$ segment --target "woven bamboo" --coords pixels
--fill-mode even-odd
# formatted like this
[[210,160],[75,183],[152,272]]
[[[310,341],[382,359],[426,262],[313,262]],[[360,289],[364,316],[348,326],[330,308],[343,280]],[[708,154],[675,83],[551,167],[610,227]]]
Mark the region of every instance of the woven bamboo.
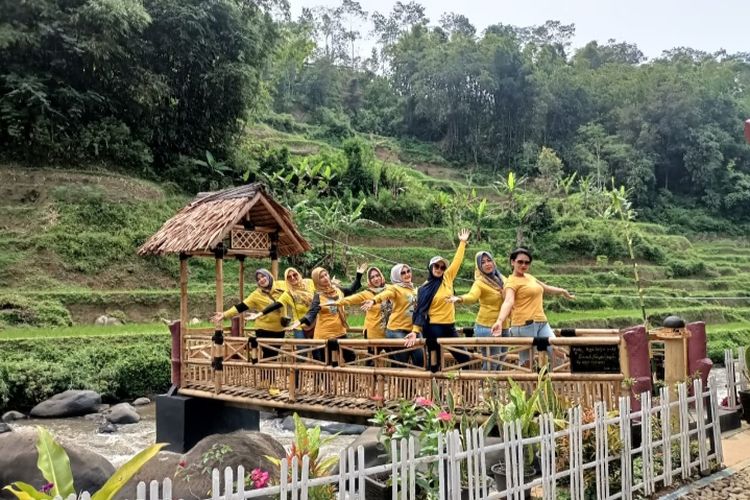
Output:
[[167,254],[210,255],[229,235],[231,231],[237,231],[239,235],[244,231],[253,234],[239,236],[242,240],[240,246],[235,249],[228,244],[229,254],[260,256],[265,257],[269,255],[270,245],[270,233],[279,232],[278,256],[287,256],[311,250],[310,245],[301,235],[292,221],[291,214],[268,195],[261,183],[255,183],[212,193],[201,193],[190,203],[169,220],[137,250],[139,255],[163,255]]

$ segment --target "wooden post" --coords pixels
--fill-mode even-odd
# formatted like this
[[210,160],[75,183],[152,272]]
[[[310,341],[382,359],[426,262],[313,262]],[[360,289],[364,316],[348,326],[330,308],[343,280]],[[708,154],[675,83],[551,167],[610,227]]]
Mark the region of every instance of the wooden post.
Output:
[[279,268],[278,257],[278,248],[279,234],[277,230],[276,232],[270,233],[270,246],[269,253],[271,260],[271,273],[274,280],[278,279]]
[[[241,301],[245,298],[244,287],[245,261],[245,256],[240,254],[237,258],[239,262],[239,300]],[[245,323],[242,317],[240,317],[239,326],[239,336],[244,336],[245,327]]]
[[188,263],[189,255],[180,253],[180,323],[179,342],[180,348],[179,353],[173,353],[173,364],[174,362],[175,354],[178,354],[180,366],[179,373],[175,379],[179,378],[179,384],[182,388],[185,385],[184,374],[181,369],[182,357],[185,351],[184,342],[185,335],[187,331],[189,321],[188,316],[188,280],[189,272]]
[[[225,352],[225,348],[223,340],[223,327],[220,323],[215,332],[213,339],[212,353],[213,363],[215,392],[219,393],[221,390],[223,374],[223,361]],[[215,257],[216,300],[216,311],[220,313],[224,311],[223,286],[223,270],[224,248],[220,243],[214,251]]]

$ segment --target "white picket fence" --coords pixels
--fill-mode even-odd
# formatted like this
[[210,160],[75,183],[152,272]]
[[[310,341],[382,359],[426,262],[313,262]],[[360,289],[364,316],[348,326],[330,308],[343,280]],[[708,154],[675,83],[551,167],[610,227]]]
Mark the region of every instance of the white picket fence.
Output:
[[[390,496],[391,500],[413,500],[417,498],[417,474],[430,464],[437,473],[439,500],[524,499],[531,490],[545,500],[555,500],[560,489],[568,489],[571,500],[583,500],[586,487],[585,477],[594,475],[595,498],[604,500],[631,499],[637,493],[648,495],[699,473],[705,473],[723,460],[719,422],[719,385],[713,375],[705,389],[699,379],[693,382],[691,395],[686,384],[678,385],[676,400],[668,388],[660,388],[658,402],[654,403],[650,393],[640,394],[641,410],[632,413],[629,397],[620,398],[617,416],[610,416],[603,402],[596,403],[594,421],[583,424],[581,407],[574,407],[568,411],[566,428],[557,431],[550,415],[539,416],[540,435],[523,438],[519,422],[504,424],[501,442],[487,444],[482,428],[468,429],[463,437],[457,430],[438,437],[438,454],[419,457],[415,437],[391,443],[391,463],[366,468],[364,447],[343,449],[339,456],[339,474],[316,478],[309,478],[309,457],[305,456],[301,463],[282,461],[279,479],[274,486],[261,489],[245,489],[245,468],[213,470],[211,500],[235,500],[268,497],[296,500],[307,500],[310,488],[334,484],[338,500],[365,499],[365,478],[391,476]],[[742,355],[735,358],[732,349],[725,352],[727,378],[721,389],[729,394],[728,402],[731,410],[737,388],[748,385],[742,378]],[[135,500],[172,500],[172,481],[168,479],[138,484]],[[524,449],[533,445],[539,452],[540,476],[528,482],[524,481]],[[496,492],[488,455],[499,455],[507,465],[506,490]],[[595,451],[593,459],[584,457],[584,434],[594,433]],[[565,469],[557,470],[558,451],[562,442],[567,444],[568,463]],[[614,429],[622,448],[618,451],[610,450],[608,436]],[[619,466],[620,487],[613,483],[612,472],[615,464]],[[632,447],[632,431],[640,430],[640,444]],[[85,492],[79,499],[91,500]],[[677,462],[673,463],[673,453],[677,455]]]
[[741,352],[745,349],[741,347],[736,350],[736,358],[734,349],[726,349],[724,355],[724,362],[726,371],[727,409],[734,411],[738,409],[736,397],[738,390],[746,390],[748,387],[748,382],[743,375],[746,369],[744,356]]

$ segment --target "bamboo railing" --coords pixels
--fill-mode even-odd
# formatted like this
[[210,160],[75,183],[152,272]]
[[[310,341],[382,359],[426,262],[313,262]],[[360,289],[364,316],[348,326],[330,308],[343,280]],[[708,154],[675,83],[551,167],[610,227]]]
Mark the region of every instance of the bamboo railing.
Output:
[[[627,363],[620,363],[620,370],[609,369],[583,373],[571,371],[571,350],[581,346],[606,346],[619,350],[620,358],[626,360],[625,343],[612,331],[576,332],[576,337],[557,337],[548,341],[553,351],[551,365],[546,352],[531,338],[452,338],[438,339],[442,353],[438,372],[431,372],[426,365],[415,366],[399,357],[421,350],[423,360],[427,360],[429,351],[424,340],[420,339],[408,349],[400,339],[364,339],[344,338],[332,340],[292,339],[269,339],[226,335],[219,347],[205,329],[190,329],[183,338],[182,381],[180,394],[219,399],[251,407],[290,409],[311,414],[335,415],[358,419],[372,416],[377,409],[396,401],[419,397],[439,397],[433,391],[452,391],[460,409],[476,411],[480,410],[488,381],[502,390],[511,378],[525,388],[531,388],[537,383],[540,366],[550,366],[550,377],[556,392],[571,400],[590,405],[600,400],[613,404],[626,392],[622,383],[628,378]],[[223,361],[219,370],[212,361],[218,354]],[[460,363],[455,360],[463,356],[469,359]]]

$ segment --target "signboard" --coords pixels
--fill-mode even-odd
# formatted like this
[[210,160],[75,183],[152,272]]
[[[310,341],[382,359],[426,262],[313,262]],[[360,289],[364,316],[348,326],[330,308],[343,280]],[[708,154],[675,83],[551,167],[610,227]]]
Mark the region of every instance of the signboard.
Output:
[[620,373],[620,357],[619,346],[615,345],[579,345],[570,347],[570,369],[571,373]]

